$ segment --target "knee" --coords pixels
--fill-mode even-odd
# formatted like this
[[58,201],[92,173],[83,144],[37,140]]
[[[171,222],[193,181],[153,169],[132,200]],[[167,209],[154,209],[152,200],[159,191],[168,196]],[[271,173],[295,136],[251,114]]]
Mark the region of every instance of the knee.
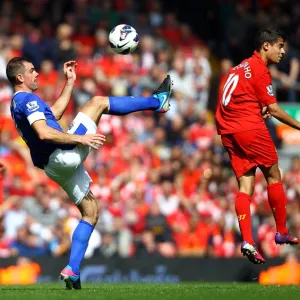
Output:
[[90,103],[94,106],[101,108],[103,108],[103,110],[107,109],[109,106],[109,102],[108,97],[99,96],[95,96],[91,98]]
[[99,218],[100,212],[98,203],[91,191],[89,191],[89,192],[82,201],[79,205],[78,207],[82,215],[82,218],[93,225],[94,227],[97,223]]
[[244,182],[242,183],[240,183],[239,186],[239,191],[248,195],[251,197],[253,195],[254,191],[254,183],[252,184],[253,183],[249,183],[245,184]]
[[246,191],[247,195],[248,194],[251,198],[254,192],[254,186],[250,186]]
[[281,181],[281,173],[278,167],[276,168],[274,168],[270,173],[268,178],[267,179],[269,185],[272,184],[273,184],[277,183]]
[[95,216],[94,219],[94,224],[93,224],[95,227],[99,219],[100,215],[99,211],[98,211]]
[[91,214],[88,216],[83,217],[83,219],[84,219],[91,224],[91,225],[96,226],[97,223],[99,218],[99,214]]
[[97,226],[96,225],[99,219],[99,213],[96,209],[96,212],[95,210],[89,218],[90,218],[90,222],[93,226]]
[[94,206],[95,207],[90,207],[87,211],[82,214],[83,219],[85,220],[94,226],[97,224],[100,214],[98,209]]
[[91,224],[95,227],[98,221],[99,217],[99,215],[95,216],[91,222]]

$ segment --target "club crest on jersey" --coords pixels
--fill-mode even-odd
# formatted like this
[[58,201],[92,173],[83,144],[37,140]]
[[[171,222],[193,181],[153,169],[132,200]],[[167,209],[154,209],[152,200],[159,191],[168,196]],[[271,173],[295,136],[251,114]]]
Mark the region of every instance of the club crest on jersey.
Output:
[[33,101],[26,103],[27,109],[29,112],[32,112],[38,109],[39,108],[39,104],[38,106],[37,101]]
[[267,89],[267,91],[268,95],[273,96],[274,96],[273,92],[272,85],[270,85],[266,87]]

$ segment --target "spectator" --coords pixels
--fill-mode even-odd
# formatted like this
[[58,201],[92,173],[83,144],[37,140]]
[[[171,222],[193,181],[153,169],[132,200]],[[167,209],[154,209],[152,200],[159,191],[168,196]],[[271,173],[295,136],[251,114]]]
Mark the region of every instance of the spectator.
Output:
[[117,243],[115,239],[113,234],[110,232],[104,232],[102,235],[102,243],[99,250],[100,251],[100,255],[104,258],[116,257],[117,255]]
[[94,59],[99,59],[105,55],[107,53],[109,45],[108,37],[108,33],[104,30],[102,29],[98,29],[95,34],[95,43],[96,43],[94,48],[93,55]]
[[190,98],[191,98],[195,99],[196,93],[196,92],[193,79],[193,75],[186,72],[185,60],[184,57],[178,57],[174,59],[173,64],[173,68],[169,73],[174,83],[174,91],[178,91]]
[[22,52],[25,57],[31,61],[36,67],[39,72],[42,61],[49,59],[53,60],[54,58],[54,49],[53,45],[50,40],[42,36],[42,32],[37,28],[32,28],[28,37],[26,38],[25,38],[23,47]]
[[173,192],[173,187],[172,182],[168,181],[164,181],[163,183],[162,181],[162,192],[157,198],[157,202],[159,206],[160,212],[166,217],[174,213],[178,208],[179,204],[179,200],[178,196],[174,193]]
[[155,238],[154,234],[150,231],[144,231],[142,235],[141,240],[136,242],[135,251],[135,256],[140,258],[144,258],[144,259],[149,257],[161,257],[160,253],[158,252],[157,245],[155,242]]
[[162,213],[161,214],[159,206],[157,202],[153,202],[153,204],[151,205],[149,213],[146,216],[146,230],[150,231],[154,234],[156,243],[170,243],[174,242],[172,240],[170,228],[166,221],[166,219]]
[[26,212],[30,216],[40,224],[44,225],[48,225],[55,224],[58,217],[58,212],[59,204],[54,197],[52,198],[47,187],[44,185],[36,186],[34,196],[32,197],[27,197],[24,201],[23,207]]
[[56,86],[58,82],[58,72],[54,69],[54,65],[52,61],[50,60],[43,60],[41,64],[41,69],[39,75],[39,86],[42,88],[46,86]]
[[233,61],[228,58],[222,58],[220,62],[220,69],[218,73],[214,75],[211,81],[210,88],[208,104],[208,109],[213,112],[215,112],[216,111],[217,103],[219,103],[219,98],[223,89],[229,70],[233,67]]
[[76,58],[75,47],[73,43],[72,42],[71,38],[73,34],[73,30],[71,25],[65,23],[61,23],[57,28],[55,40],[54,38],[54,49],[53,49],[55,56],[53,59],[54,64],[56,69],[58,69],[64,62],[68,61],[73,60]]
[[9,198],[5,200],[6,207],[7,207],[4,211],[3,223],[5,234],[3,235],[7,238],[11,239],[15,239],[17,235],[17,231],[19,227],[22,227],[25,223],[27,216],[27,214],[23,208],[23,204],[19,196],[10,196]]
[[66,232],[62,223],[57,222],[54,226],[52,230],[52,237],[53,237],[49,243],[49,246],[52,256],[57,257],[67,255],[71,247],[71,242],[70,238]]
[[47,244],[42,241],[39,237],[35,235],[30,233],[28,227],[19,227],[17,230],[16,237],[14,241],[10,244],[10,249],[14,250],[18,256],[32,257],[49,255],[49,252],[47,248]]

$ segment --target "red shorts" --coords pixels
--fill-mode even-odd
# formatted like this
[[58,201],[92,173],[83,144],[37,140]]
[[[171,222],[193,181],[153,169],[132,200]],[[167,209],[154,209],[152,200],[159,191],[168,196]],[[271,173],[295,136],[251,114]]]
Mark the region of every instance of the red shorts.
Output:
[[264,166],[266,167],[270,167],[278,162],[278,158],[276,148],[270,135],[266,126],[265,128],[223,135],[221,136],[222,142],[230,157],[232,167],[237,179],[243,175],[247,172],[254,167]]

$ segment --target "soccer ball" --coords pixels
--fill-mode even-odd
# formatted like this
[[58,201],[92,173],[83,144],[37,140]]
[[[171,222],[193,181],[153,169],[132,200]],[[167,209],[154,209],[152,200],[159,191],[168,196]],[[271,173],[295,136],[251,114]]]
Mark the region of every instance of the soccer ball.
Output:
[[118,53],[123,55],[131,53],[135,50],[139,42],[139,37],[136,31],[132,26],[124,24],[122,24],[117,26],[112,29],[109,35],[109,41],[110,45],[114,52]]

